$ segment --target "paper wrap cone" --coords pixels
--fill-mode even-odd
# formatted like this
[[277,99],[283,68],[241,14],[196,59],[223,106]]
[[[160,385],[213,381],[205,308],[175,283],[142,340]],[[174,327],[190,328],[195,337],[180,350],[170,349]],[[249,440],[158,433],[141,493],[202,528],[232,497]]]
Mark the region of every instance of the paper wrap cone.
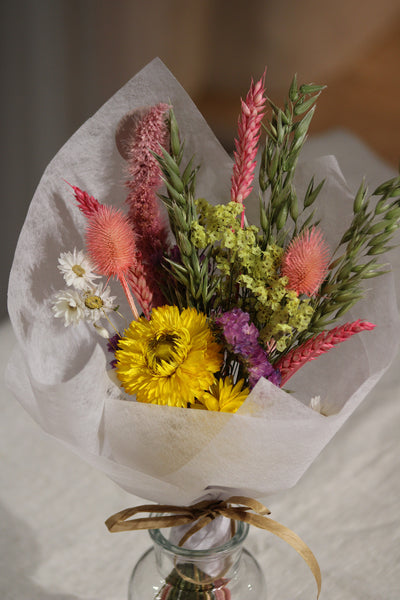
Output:
[[[61,441],[129,492],[152,501],[182,505],[203,498],[226,498],[239,495],[261,498],[294,485],[323,448],[383,374],[396,352],[400,329],[392,274],[369,280],[364,300],[358,303],[349,319],[366,319],[376,324],[375,330],[358,335],[301,369],[289,382],[290,394],[261,379],[237,413],[228,414],[138,403],[119,389],[107,375],[108,355],[94,330],[84,323],[66,328],[51,312],[51,297],[63,282],[57,267],[57,258],[62,251],[84,248],[85,217],[78,210],[65,180],[94,196],[101,202],[123,208],[126,195],[124,184],[124,163],[115,146],[114,134],[120,119],[134,109],[164,101],[173,105],[185,146],[186,158],[194,155],[200,167],[196,193],[214,203],[229,202],[232,161],[222,148],[189,97],[160,60],[156,59],[132,79],[71,137],[46,169],[31,204],[17,247],[9,285],[9,312],[18,342],[7,369],[7,381],[23,406],[44,430]],[[326,183],[320,196],[321,227],[333,250],[350,220],[352,200],[334,157],[317,159],[298,168],[296,183],[300,196],[313,174],[317,182],[326,177]],[[320,394],[325,417],[308,407],[310,398]],[[258,200],[248,197],[246,212],[250,222],[258,212]],[[117,284],[113,284],[113,295],[123,296]],[[129,315],[129,309],[121,303],[124,314]]]

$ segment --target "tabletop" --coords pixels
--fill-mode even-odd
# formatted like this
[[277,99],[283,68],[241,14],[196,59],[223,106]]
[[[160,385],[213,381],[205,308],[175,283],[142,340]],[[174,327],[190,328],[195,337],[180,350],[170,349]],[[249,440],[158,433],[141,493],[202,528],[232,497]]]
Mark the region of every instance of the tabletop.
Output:
[[[129,495],[58,442],[42,432],[20,406],[0,379],[0,595],[2,600],[126,600],[129,577],[135,563],[151,543],[147,532],[110,534],[104,524],[106,518],[121,509],[143,503],[141,499]],[[398,600],[400,596],[400,441],[400,354],[374,389],[320,455],[295,487],[271,498],[268,504],[273,518],[291,528],[311,547],[319,562],[323,577],[321,600]],[[307,567],[291,548],[270,534],[254,528],[249,533],[246,546],[256,557],[265,573],[268,589],[268,600],[307,600],[316,597],[315,584]],[[350,187],[355,189],[364,174],[373,186],[393,175],[393,171],[347,131],[335,131],[312,139],[304,151],[306,158],[328,153],[336,155]],[[15,340],[10,323],[6,320],[0,324],[0,363],[5,366]],[[396,249],[393,259],[398,295],[400,291],[400,254]]]

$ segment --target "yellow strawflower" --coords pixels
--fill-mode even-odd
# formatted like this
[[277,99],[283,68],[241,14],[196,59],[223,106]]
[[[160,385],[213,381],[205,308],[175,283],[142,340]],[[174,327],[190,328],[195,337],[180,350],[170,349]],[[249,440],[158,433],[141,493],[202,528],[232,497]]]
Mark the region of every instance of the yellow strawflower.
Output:
[[143,317],[131,323],[124,336],[119,342],[119,349],[116,353],[117,363],[116,367],[117,375],[127,393],[136,395],[137,401],[142,402],[181,407],[186,407],[215,382],[214,374],[220,369],[222,362],[221,348],[214,340],[205,315],[192,308],[185,309],[180,313],[176,306],[164,306],[153,309],[151,319],[147,320]]
[[195,408],[203,408],[208,410],[224,412],[236,412],[242,404],[250,392],[249,388],[243,387],[244,379],[239,380],[234,386],[232,377],[229,376],[224,379],[221,379],[212,385],[209,392],[204,392],[199,398],[201,405],[196,404]]

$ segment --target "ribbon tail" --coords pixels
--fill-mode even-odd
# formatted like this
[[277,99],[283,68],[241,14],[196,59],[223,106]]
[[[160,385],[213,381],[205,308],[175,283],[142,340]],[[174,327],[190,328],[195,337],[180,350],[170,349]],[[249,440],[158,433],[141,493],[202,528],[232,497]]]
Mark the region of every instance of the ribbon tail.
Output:
[[223,515],[232,519],[240,521],[244,521],[251,525],[253,525],[270,532],[279,537],[287,543],[301,556],[308,566],[314,576],[318,590],[317,599],[319,598],[321,589],[321,573],[319,565],[314,555],[311,550],[303,540],[295,533],[292,530],[268,517],[256,514],[246,512],[233,508],[225,509]]
[[232,496],[225,501],[225,505],[238,504],[242,508],[246,507],[256,513],[260,515],[268,515],[272,512],[261,503],[253,498],[242,496]]

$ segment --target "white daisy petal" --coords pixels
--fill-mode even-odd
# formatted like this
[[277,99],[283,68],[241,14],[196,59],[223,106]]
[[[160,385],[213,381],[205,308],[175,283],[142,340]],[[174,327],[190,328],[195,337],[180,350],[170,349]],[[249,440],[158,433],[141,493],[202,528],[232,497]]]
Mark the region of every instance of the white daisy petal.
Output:
[[67,285],[79,290],[84,290],[94,284],[94,280],[100,277],[92,272],[93,267],[89,259],[82,250],[78,251],[74,248],[73,252],[65,252],[61,254],[58,260],[58,268],[61,272]]
[[82,299],[78,292],[74,290],[63,290],[65,291],[60,291],[55,294],[52,307],[55,317],[60,318],[64,318],[64,323],[65,327],[77,323],[85,318],[85,307]]
[[110,295],[111,291],[109,287],[104,288],[101,284],[98,287],[92,290],[87,290],[84,294],[85,317],[88,321],[95,322],[99,321],[108,312],[114,310],[116,297]]
[[317,412],[321,412],[321,399],[319,395],[312,398],[311,397],[310,404],[310,408],[311,408]]
[[106,328],[104,328],[101,324],[97,323],[93,323],[94,326],[98,334],[102,337],[106,339],[110,339],[110,335]]

